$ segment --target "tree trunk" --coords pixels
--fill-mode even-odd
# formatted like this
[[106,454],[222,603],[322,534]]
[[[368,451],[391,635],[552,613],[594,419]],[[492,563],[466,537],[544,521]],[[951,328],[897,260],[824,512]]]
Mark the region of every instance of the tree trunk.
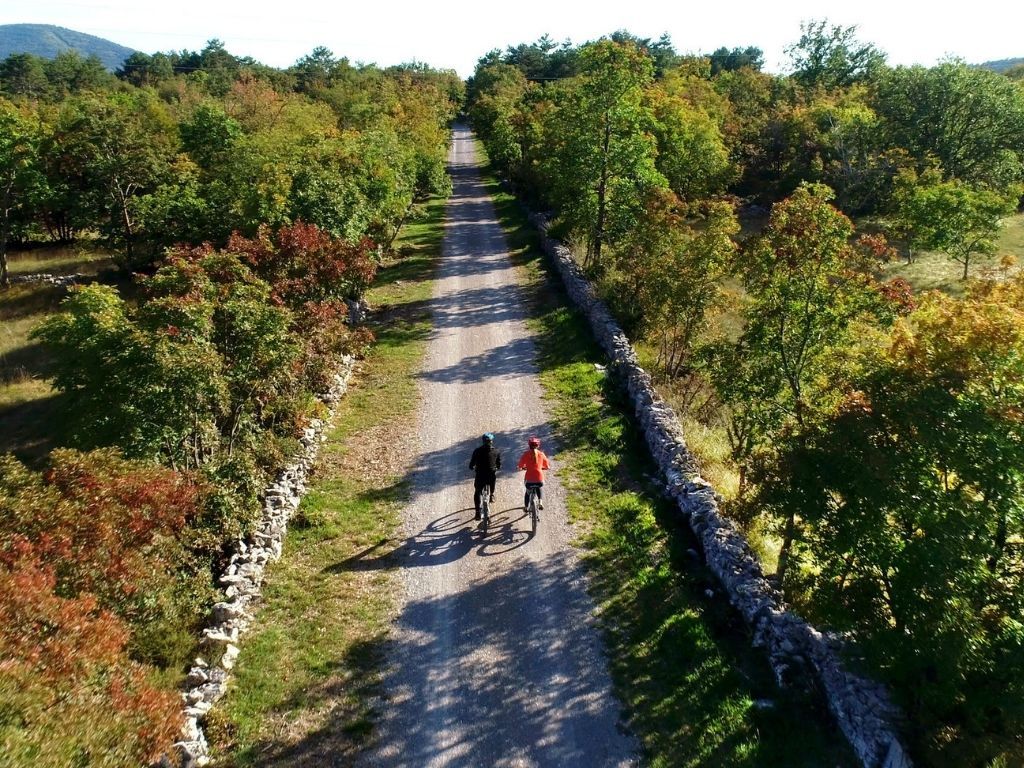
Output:
[[9,277],[7,247],[9,232],[10,207],[9,203],[10,199],[10,191],[6,189],[1,203],[0,201],[0,285],[5,287],[9,285]]
[[393,244],[405,223],[412,210],[416,200],[412,200],[406,208],[401,217],[394,227],[393,230],[384,246],[385,252],[390,252]]
[[0,285],[5,287],[10,285],[8,268],[7,245],[7,232],[6,223],[0,226]]
[[127,205],[127,199],[122,202],[122,219],[125,241],[125,248],[127,260],[129,264],[134,264],[133,227]]
[[994,544],[995,544],[995,551],[989,559],[988,565],[990,572],[994,573],[999,566],[1000,561],[1006,549],[1008,538],[1008,525],[1007,514],[1003,510],[998,521]]
[[787,516],[786,523],[783,535],[783,540],[779,555],[776,576],[779,587],[785,596],[785,578],[788,570],[792,546],[795,535],[795,513],[791,511]]
[[610,144],[610,136],[611,130],[609,117],[606,113],[602,149],[601,170],[598,188],[598,210],[594,241],[594,265],[600,268],[601,260],[601,253],[604,234],[606,215],[606,201],[608,174],[608,156]]

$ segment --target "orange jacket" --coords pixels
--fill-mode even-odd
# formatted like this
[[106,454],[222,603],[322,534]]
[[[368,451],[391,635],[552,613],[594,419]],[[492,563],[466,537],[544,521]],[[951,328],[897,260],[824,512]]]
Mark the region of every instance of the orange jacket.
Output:
[[547,456],[539,449],[530,449],[523,453],[518,462],[518,470],[526,470],[525,482],[533,482],[544,483],[544,478],[543,470],[550,468]]

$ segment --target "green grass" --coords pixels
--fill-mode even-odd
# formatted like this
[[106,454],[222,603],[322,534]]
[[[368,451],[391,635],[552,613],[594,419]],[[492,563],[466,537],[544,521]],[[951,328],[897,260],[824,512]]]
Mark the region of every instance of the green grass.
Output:
[[51,245],[19,251],[12,251],[9,255],[9,271],[12,276],[29,274],[44,273],[64,275],[77,273],[86,274],[95,274],[104,269],[113,267],[114,263],[108,252],[95,248],[88,241],[81,244],[65,245]]
[[[43,284],[17,284],[0,290],[0,454],[10,452],[30,463],[40,462],[61,440],[61,397],[52,387],[49,380],[50,359],[44,347],[30,338],[31,331],[57,310],[66,293],[63,289]],[[50,246],[10,254],[10,270],[12,275],[46,272],[56,274],[84,273],[93,274],[113,264],[108,256],[85,247],[71,246]]]
[[376,340],[345,398],[340,404],[314,478],[286,542],[284,557],[268,569],[258,628],[244,639],[235,677],[222,708],[211,714],[207,733],[220,752],[219,765],[344,764],[350,761],[372,728],[374,716],[369,703],[379,681],[380,648],[395,606],[392,567],[366,571],[345,566],[357,554],[384,544],[393,535],[407,494],[403,466],[383,466],[371,453],[376,446],[390,452],[414,415],[418,397],[415,378],[431,325],[426,303],[431,291],[434,262],[440,252],[444,200],[429,201],[424,217],[406,227],[399,245],[401,257],[382,269],[367,298],[377,310]]
[[[855,763],[841,736],[824,717],[821,703],[776,689],[766,660],[750,647],[745,628],[718,589],[713,577],[688,553],[697,543],[674,509],[662,499],[649,477],[656,471],[630,419],[620,388],[594,365],[604,360],[581,316],[566,305],[566,299],[551,277],[536,247],[536,236],[512,197],[491,180],[490,188],[514,254],[535,294],[533,325],[539,334],[541,376],[561,448],[559,463],[572,517],[578,523],[610,655],[613,677],[631,726],[653,766],[849,766]],[[704,591],[715,590],[711,600]]]
[[20,458],[31,462],[40,460],[53,446],[59,433],[60,396],[54,391],[48,379],[50,359],[44,347],[30,338],[30,332],[56,310],[65,293],[62,289],[40,284],[0,287],[0,453],[12,452]]

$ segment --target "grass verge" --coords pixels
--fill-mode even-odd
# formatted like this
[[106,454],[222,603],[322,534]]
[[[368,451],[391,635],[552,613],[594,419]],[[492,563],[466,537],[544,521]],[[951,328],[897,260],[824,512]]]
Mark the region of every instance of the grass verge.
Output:
[[857,764],[842,738],[815,698],[778,690],[765,659],[751,648],[747,631],[710,574],[694,556],[697,546],[691,532],[657,490],[653,464],[628,414],[630,410],[619,387],[595,365],[605,362],[582,316],[571,308],[539,252],[536,236],[513,198],[489,177],[488,184],[516,261],[522,268],[534,294],[533,324],[538,336],[541,376],[560,445],[559,464],[572,518],[579,526],[592,589],[605,632],[615,684],[630,724],[651,766],[844,766]]
[[85,274],[95,274],[101,270],[114,267],[114,262],[110,253],[97,247],[91,242],[87,240],[80,243],[64,245],[46,244],[27,249],[12,251],[9,255],[9,271],[12,276],[39,273],[65,275],[78,273]]
[[406,226],[398,246],[402,256],[383,268],[367,298],[376,309],[373,327],[377,339],[339,407],[312,482],[287,540],[284,558],[268,568],[258,626],[245,638],[235,671],[236,676],[221,708],[212,712],[206,728],[221,766],[268,765],[312,766],[348,764],[372,729],[374,715],[368,702],[379,681],[380,647],[395,607],[392,569],[366,570],[347,567],[356,555],[391,538],[408,493],[403,478],[407,458],[396,452],[416,410],[415,376],[431,326],[426,301],[430,297],[434,264],[440,253],[444,200],[430,200],[422,218]]
[[30,339],[30,332],[56,311],[65,294],[64,289],[42,284],[20,284],[0,289],[0,454],[11,452],[23,460],[31,462],[40,460],[53,447],[59,428],[59,397],[49,382],[49,357],[43,345]]

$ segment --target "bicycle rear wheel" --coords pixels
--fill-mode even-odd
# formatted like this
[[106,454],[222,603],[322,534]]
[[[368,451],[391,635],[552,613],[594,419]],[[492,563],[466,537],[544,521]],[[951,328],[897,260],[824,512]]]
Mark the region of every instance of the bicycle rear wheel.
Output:
[[491,487],[489,485],[485,485],[481,492],[481,506],[482,518],[481,522],[483,527],[487,526],[489,522],[490,506],[490,498],[492,491]]

